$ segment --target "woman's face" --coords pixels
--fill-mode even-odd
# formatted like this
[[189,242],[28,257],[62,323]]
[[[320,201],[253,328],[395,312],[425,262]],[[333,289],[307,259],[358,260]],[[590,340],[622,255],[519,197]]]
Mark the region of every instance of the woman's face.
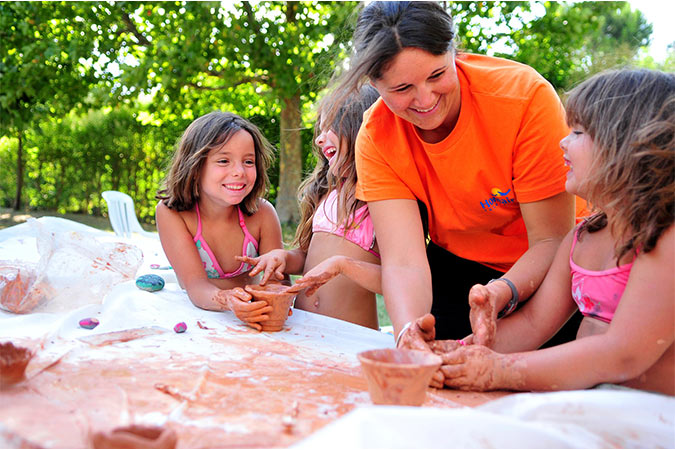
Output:
[[461,96],[454,58],[454,52],[450,51],[442,55],[434,55],[418,48],[405,48],[396,55],[379,80],[370,80],[385,103],[393,113],[416,126],[424,139],[429,136],[433,140],[440,140],[449,134],[455,126],[460,110]]

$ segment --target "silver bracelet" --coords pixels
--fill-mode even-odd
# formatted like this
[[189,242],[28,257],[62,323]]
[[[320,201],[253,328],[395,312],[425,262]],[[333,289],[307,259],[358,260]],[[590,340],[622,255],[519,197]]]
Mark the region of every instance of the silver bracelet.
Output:
[[403,334],[413,323],[413,321],[409,321],[411,322],[407,322],[398,334],[396,339],[395,342],[395,347],[398,348],[399,342]]
[[506,283],[510,288],[512,293],[512,297],[503,309],[497,314],[497,319],[501,319],[509,314],[514,311],[518,304],[519,300],[519,295],[516,287],[514,283],[510,280],[506,278],[502,277],[496,279],[492,279],[486,284],[489,284],[495,281],[502,281]]

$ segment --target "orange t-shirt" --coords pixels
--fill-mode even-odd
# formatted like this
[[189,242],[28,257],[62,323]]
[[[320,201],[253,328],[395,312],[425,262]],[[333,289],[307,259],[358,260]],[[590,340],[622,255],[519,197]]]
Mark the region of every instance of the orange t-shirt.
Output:
[[375,201],[391,199],[418,199],[426,205],[429,215],[429,230],[432,241],[460,257],[478,262],[504,272],[528,249],[527,235],[518,202],[535,202],[563,192],[567,172],[559,142],[568,133],[563,106],[552,86],[531,67],[512,61],[480,55],[463,54],[457,56],[456,63],[461,93],[461,110],[455,129],[441,142],[431,144],[423,141],[412,124],[394,115],[380,98],[364,115],[364,120],[356,142],[357,198],[364,201]]

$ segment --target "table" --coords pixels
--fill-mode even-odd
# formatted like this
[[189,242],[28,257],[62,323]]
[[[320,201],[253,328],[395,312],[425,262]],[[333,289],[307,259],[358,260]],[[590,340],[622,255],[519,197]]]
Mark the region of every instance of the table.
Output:
[[[0,311],[0,342],[9,340],[37,351],[27,369],[27,381],[0,391],[0,447],[27,447],[89,448],[91,432],[134,423],[162,425],[176,430],[181,448],[333,446],[340,442],[349,447],[455,447],[484,447],[488,444],[505,447],[583,446],[675,447],[675,402],[672,398],[630,390],[576,391],[572,393],[538,394],[480,393],[430,389],[423,408],[373,407],[355,355],[362,350],[394,346],[391,335],[296,309],[281,332],[261,333],[244,326],[231,312],[214,312],[196,309],[178,285],[171,271],[150,270],[150,264],[167,265],[157,239],[135,237],[131,241],[143,249],[144,259],[137,273],[157,273],[167,278],[165,289],[152,293],[137,289],[132,279],[115,285],[101,302],[78,299],[70,310],[44,308],[35,313],[21,315]],[[0,231],[0,260],[8,253],[36,260],[35,240],[27,224]],[[118,240],[116,236],[51,218],[41,218],[41,225],[57,233],[75,230],[105,242]],[[630,414],[588,422],[591,415],[616,408],[616,400],[631,405]],[[93,331],[78,326],[80,318],[95,317],[101,322]],[[176,323],[185,321],[188,331],[178,334],[172,330]],[[640,411],[644,420],[635,422],[635,410]],[[569,410],[576,411],[574,424],[569,419]]]

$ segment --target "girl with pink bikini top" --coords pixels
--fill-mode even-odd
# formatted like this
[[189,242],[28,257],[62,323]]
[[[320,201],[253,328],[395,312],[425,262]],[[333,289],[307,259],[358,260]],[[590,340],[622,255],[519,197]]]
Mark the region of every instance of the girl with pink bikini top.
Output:
[[[381,291],[379,256],[373,224],[366,204],[355,199],[356,172],[354,164],[354,145],[364,112],[379,96],[372,86],[364,86],[359,93],[342,98],[339,92],[334,92],[325,97],[319,108],[321,120],[316,125],[315,152],[317,163],[313,172],[301,187],[301,218],[291,250],[275,250],[256,258],[240,258],[254,265],[250,276],[263,272],[262,284],[272,277],[279,278],[286,274],[305,274],[297,283],[307,290],[299,293],[294,304],[298,308],[377,329],[378,323],[375,293]],[[333,118],[326,115],[335,102],[337,114]]]
[[251,301],[251,295],[243,289],[246,284],[255,284],[246,274],[252,266],[237,260],[236,256],[257,257],[258,253],[282,248],[281,227],[273,206],[261,197],[267,192],[268,179],[266,174],[272,160],[273,149],[255,125],[232,113],[215,111],[195,120],[184,133],[173,157],[171,168],[157,197],[160,201],[156,209],[156,220],[162,246],[175,272],[179,282],[194,305],[200,308],[217,311],[230,311],[252,328],[263,329],[259,322],[266,320],[271,309],[265,301]]

